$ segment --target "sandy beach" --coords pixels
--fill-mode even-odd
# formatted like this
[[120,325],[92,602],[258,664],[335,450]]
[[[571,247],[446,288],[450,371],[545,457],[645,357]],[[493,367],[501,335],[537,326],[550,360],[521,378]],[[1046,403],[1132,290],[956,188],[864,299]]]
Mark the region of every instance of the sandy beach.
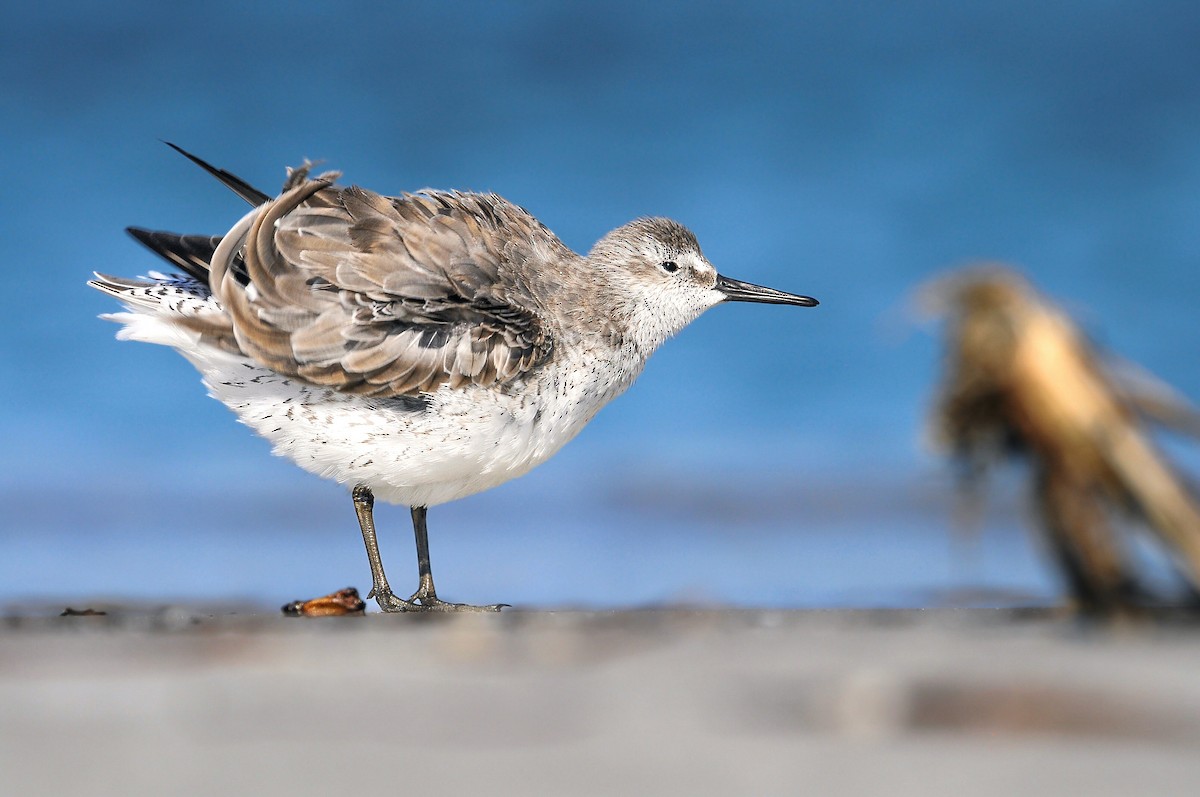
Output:
[[383,616],[305,619],[231,606],[108,606],[105,616],[60,618],[48,607],[8,607],[0,643],[0,791],[6,794],[346,794],[360,792],[474,794],[782,794],[1061,795],[1193,794],[1200,779],[1200,634],[1184,624],[1092,627],[1048,610],[770,611],[677,608],[608,612],[507,611],[494,616]]

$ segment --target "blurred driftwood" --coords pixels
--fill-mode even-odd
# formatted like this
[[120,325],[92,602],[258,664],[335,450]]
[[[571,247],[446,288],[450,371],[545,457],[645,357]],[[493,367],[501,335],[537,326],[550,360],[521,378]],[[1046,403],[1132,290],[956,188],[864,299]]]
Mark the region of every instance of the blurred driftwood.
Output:
[[1142,415],[1194,432],[1198,413],[1169,389],[1144,373],[1120,383],[1069,317],[1037,293],[1020,275],[1000,267],[983,267],[945,278],[928,287],[924,296],[945,319],[945,371],[934,415],[934,435],[964,467],[970,484],[1001,458],[1025,454],[1033,471],[1036,503],[1041,524],[1071,592],[1083,609],[1109,611],[1144,602],[1149,596],[1138,578],[1120,527],[1128,520],[1143,521],[1165,544],[1195,595],[1200,583],[1200,507],[1188,487],[1152,442],[1141,422]]
[[282,614],[287,616],[320,617],[354,615],[363,615],[365,611],[365,603],[360,597],[356,588],[348,587],[327,595],[308,600],[296,600],[284,605],[281,609]]

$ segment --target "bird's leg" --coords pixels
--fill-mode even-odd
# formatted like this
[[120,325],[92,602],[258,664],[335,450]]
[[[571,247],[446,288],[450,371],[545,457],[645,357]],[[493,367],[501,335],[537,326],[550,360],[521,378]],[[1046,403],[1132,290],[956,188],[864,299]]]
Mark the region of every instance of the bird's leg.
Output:
[[499,611],[504,605],[478,606],[450,603],[441,600],[437,597],[431,572],[426,521],[427,507],[412,507],[412,515],[417,549],[420,580],[418,590],[407,600],[400,598],[392,592],[384,571],[378,547],[373,515],[374,496],[369,487],[360,483],[353,488],[352,495],[371,570],[373,586],[366,598],[374,598],[383,612],[455,611],[474,612]]
[[369,487],[360,483],[355,486],[352,492],[352,496],[357,517],[360,525],[372,574],[373,586],[366,598],[374,597],[383,612],[397,612],[421,610],[421,607],[394,595],[391,590],[384,572],[378,547],[373,515],[374,496]]
[[506,604],[479,606],[465,604],[449,603],[441,600],[437,597],[431,571],[426,520],[427,508],[423,506],[413,506],[411,510],[417,552],[419,576],[419,588],[408,600],[409,604],[422,609],[435,611],[494,612],[500,611]]
[[408,599],[413,602],[420,601],[423,605],[441,602],[437,597],[431,571],[426,518],[427,514],[427,508],[422,506],[411,507],[411,515],[413,524],[417,554],[419,577],[419,589]]

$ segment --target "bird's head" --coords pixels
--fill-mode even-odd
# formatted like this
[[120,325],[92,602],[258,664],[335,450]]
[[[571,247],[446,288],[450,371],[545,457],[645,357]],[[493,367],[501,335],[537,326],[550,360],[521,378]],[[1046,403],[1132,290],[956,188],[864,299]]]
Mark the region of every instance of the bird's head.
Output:
[[708,308],[727,301],[816,306],[817,300],[721,276],[703,254],[694,234],[678,222],[663,218],[642,218],[617,228],[598,241],[587,257],[592,269],[602,277],[617,305],[617,312],[655,347],[683,328]]

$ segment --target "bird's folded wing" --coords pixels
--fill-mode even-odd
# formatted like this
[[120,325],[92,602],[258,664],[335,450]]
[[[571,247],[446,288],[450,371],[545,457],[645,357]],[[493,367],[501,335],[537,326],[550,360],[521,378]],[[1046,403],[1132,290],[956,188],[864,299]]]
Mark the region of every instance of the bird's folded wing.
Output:
[[[338,188],[326,177],[311,180],[299,169],[281,196],[255,210],[230,232],[214,255],[211,285],[233,320],[239,344],[246,353],[273,370],[347,392],[382,397],[412,395],[442,386],[491,385],[515,379],[548,358],[552,343],[533,301],[518,291],[507,264],[530,254],[513,248],[532,245],[509,233],[537,233],[545,229],[521,210],[491,195],[428,192],[391,199],[356,187]],[[525,229],[512,231],[504,225],[515,223]]]

